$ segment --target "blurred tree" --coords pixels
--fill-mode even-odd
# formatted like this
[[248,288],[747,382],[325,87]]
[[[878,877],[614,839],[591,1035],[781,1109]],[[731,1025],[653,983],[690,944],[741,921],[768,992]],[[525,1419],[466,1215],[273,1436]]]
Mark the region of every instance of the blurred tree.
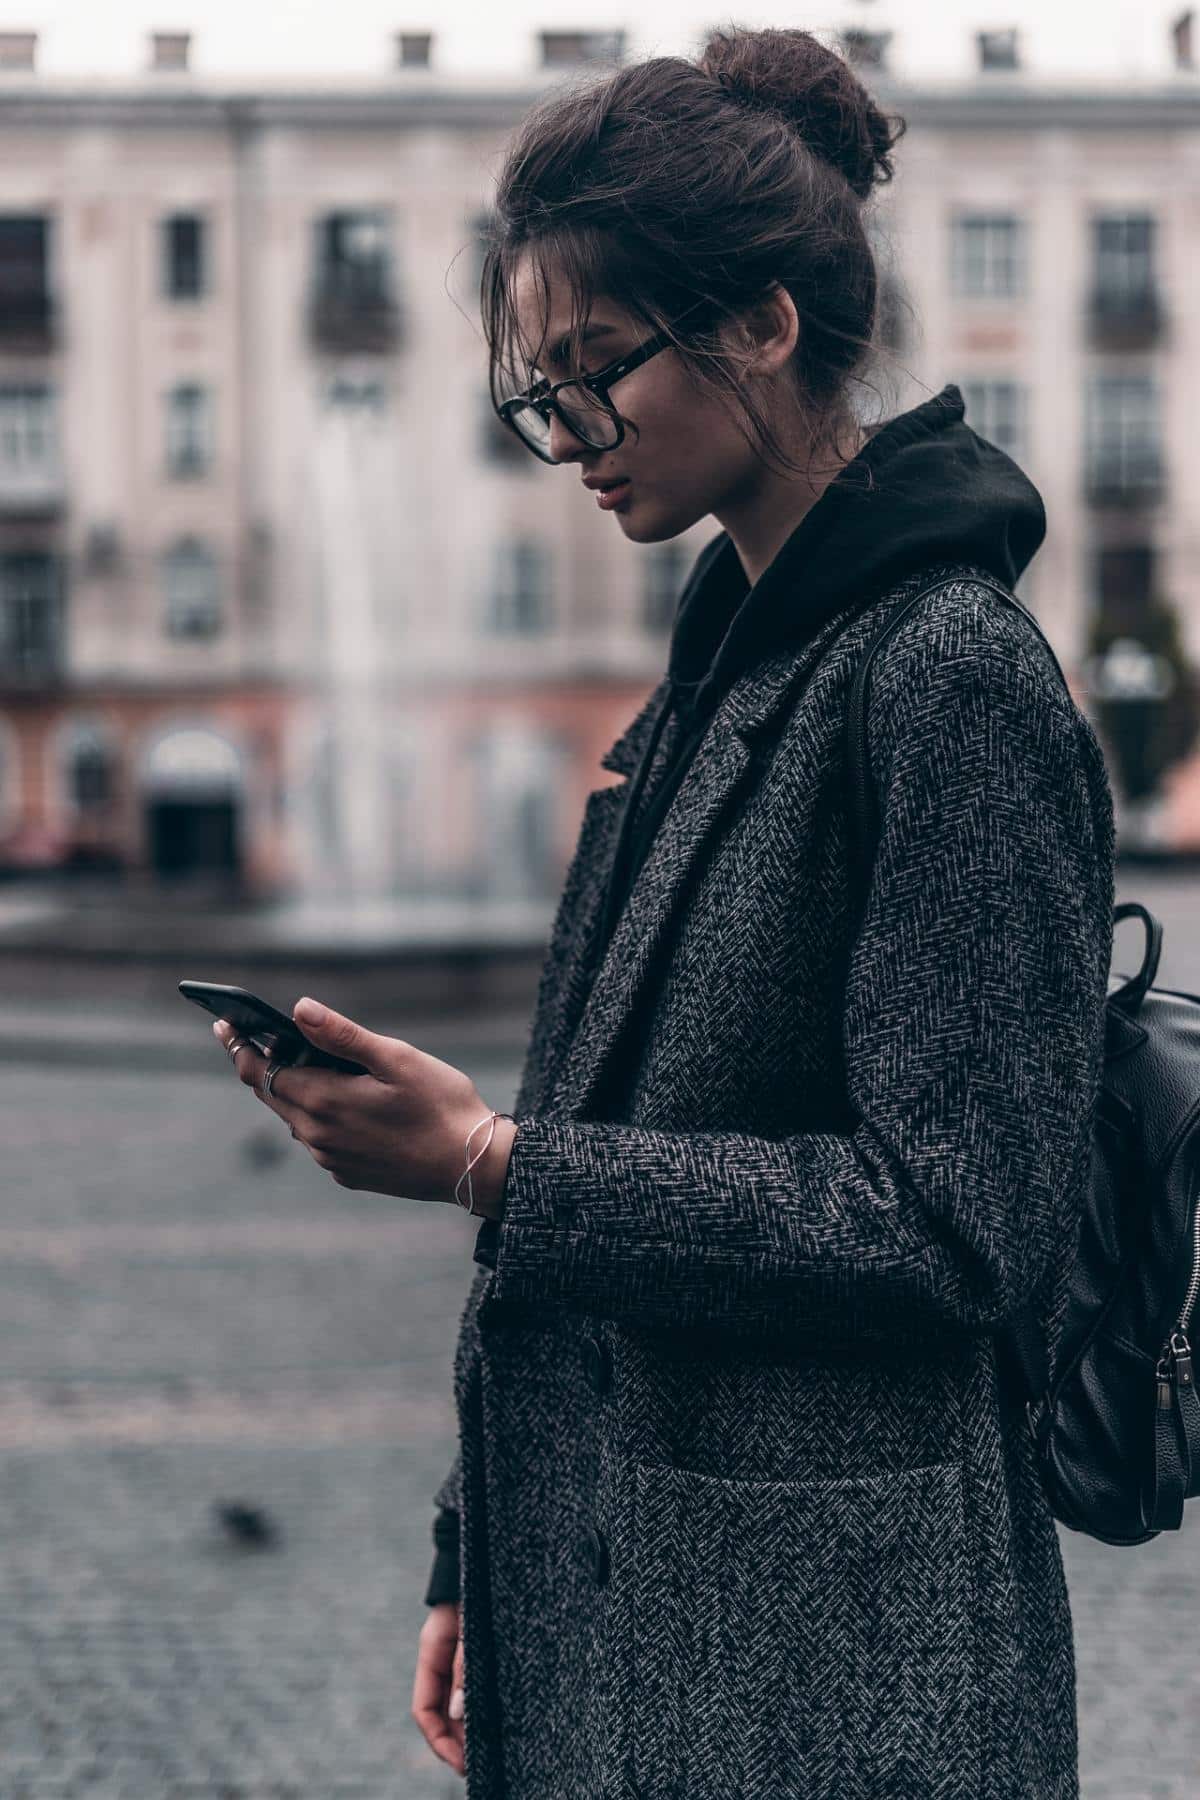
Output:
[[1086,684],[1095,704],[1098,726],[1112,759],[1117,782],[1126,801],[1136,804],[1154,798],[1167,771],[1190,754],[1200,736],[1200,672],[1188,661],[1176,607],[1160,596],[1134,602],[1113,596],[1094,617],[1089,634]]

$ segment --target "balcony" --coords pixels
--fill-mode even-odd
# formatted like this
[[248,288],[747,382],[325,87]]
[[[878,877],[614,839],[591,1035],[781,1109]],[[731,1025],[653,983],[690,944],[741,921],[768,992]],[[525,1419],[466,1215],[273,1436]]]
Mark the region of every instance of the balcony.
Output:
[[344,268],[328,268],[319,279],[310,305],[310,327],[314,345],[323,351],[385,353],[399,348],[403,334],[403,323],[399,307],[376,272],[362,273]]
[[1135,288],[1093,288],[1086,307],[1089,344],[1092,349],[1119,351],[1144,349],[1160,345],[1165,334],[1166,318],[1162,298],[1153,286]]
[[0,517],[52,517],[64,511],[66,504],[66,484],[61,466],[47,464],[39,467],[7,468],[0,462]]
[[1084,481],[1084,497],[1089,505],[1096,508],[1132,509],[1154,505],[1164,498],[1166,485],[1163,463],[1156,451],[1146,451],[1138,454],[1128,453],[1120,457],[1093,457],[1087,466]]

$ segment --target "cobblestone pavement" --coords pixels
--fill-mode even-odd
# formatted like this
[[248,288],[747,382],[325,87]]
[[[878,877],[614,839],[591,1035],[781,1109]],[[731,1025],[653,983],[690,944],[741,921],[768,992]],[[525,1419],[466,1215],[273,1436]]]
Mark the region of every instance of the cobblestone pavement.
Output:
[[[454,1211],[339,1190],[231,1077],[215,1044],[211,1074],[90,1067],[0,1067],[0,1131],[6,1177],[0,1239],[0,1800],[453,1800],[463,1785],[426,1747],[408,1713],[430,1554],[431,1496],[454,1454],[451,1360],[476,1227]],[[1122,1552],[1062,1533],[1076,1627],[1084,1800],[1191,1800],[1200,1790],[1192,1625],[1200,1609],[1200,1523],[1192,1516],[1183,1532]],[[1122,888],[1159,909],[1168,928],[1163,983],[1200,988],[1195,945],[1185,930],[1197,895],[1134,871]],[[215,1503],[238,1501],[263,1509],[279,1532],[263,1549],[235,1542],[217,1521]],[[511,1107],[516,1061],[481,1063],[442,1044],[436,1052],[468,1069],[491,1105]]]

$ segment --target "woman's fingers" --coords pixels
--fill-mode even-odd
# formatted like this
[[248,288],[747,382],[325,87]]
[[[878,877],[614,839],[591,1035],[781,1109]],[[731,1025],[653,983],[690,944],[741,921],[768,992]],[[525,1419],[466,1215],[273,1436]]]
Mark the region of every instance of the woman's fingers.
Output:
[[227,1021],[219,1020],[214,1023],[214,1031],[228,1054],[229,1042],[236,1042],[239,1046],[230,1059],[239,1079],[253,1090],[258,1098],[292,1128],[293,1136],[302,1131],[305,1114],[303,1108],[290,1102],[279,1090],[277,1085],[284,1074],[292,1081],[296,1072],[281,1064],[269,1095],[263,1092],[262,1085],[270,1064],[246,1039],[235,1034]]
[[465,1774],[462,1724],[448,1719],[448,1702],[455,1673],[461,1670],[461,1656],[459,1652],[459,1616],[457,1604],[446,1602],[429,1608],[420,1633],[411,1709],[412,1715],[433,1752],[460,1774]]
[[460,1635],[457,1646],[451,1675],[449,1704],[447,1709],[450,1729],[459,1747],[461,1755],[465,1758],[465,1726],[464,1709],[465,1687],[462,1640]]
[[448,1716],[453,1725],[460,1744],[463,1738],[463,1722],[465,1691],[464,1682],[464,1667],[462,1642],[460,1636],[453,1661],[448,1709]]

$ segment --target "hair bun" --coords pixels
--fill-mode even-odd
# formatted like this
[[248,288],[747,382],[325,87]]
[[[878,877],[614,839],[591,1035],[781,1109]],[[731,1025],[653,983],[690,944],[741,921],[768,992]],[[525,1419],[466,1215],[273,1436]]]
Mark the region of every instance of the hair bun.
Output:
[[721,84],[738,104],[779,114],[793,126],[815,155],[839,170],[859,199],[867,200],[876,182],[890,180],[894,172],[889,154],[905,128],[903,119],[890,120],[882,113],[846,60],[808,32],[796,29],[736,29],[711,31],[697,65]]

